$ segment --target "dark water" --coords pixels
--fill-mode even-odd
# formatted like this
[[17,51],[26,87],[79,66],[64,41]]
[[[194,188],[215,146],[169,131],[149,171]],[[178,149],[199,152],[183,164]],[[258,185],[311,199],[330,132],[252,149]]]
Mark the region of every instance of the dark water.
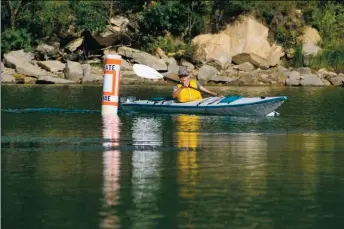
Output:
[[[225,91],[246,96],[266,96],[285,95],[289,98],[277,111],[282,115],[274,118],[250,118],[238,117],[119,113],[118,117],[102,118],[100,111],[101,87],[61,86],[16,86],[1,86],[1,152],[1,180],[2,228],[71,228],[75,229],[98,228],[249,228],[282,228],[301,229],[344,228],[344,88],[269,88],[257,87],[213,88],[217,91]],[[169,95],[171,87],[144,88],[139,86],[122,86],[121,96],[134,95],[144,99],[154,95]]]

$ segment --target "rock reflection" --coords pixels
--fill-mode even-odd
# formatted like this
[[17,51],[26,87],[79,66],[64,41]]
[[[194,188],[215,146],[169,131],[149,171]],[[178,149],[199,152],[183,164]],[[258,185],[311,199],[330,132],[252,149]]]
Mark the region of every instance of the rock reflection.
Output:
[[103,145],[105,149],[103,153],[103,193],[104,197],[103,206],[103,211],[101,212],[103,219],[101,223],[100,228],[120,228],[119,222],[120,223],[119,217],[114,207],[119,204],[120,172],[120,150],[115,148],[119,146],[120,132],[120,119],[117,115],[115,116],[103,116],[103,135],[104,141]]
[[[160,120],[156,118],[151,118],[139,117],[134,120],[132,134],[133,145],[136,146],[132,156],[132,189],[133,201],[135,205],[134,212],[130,215],[133,228],[154,228],[157,218],[159,218],[161,214],[158,207],[158,194],[161,184],[161,152],[155,149],[156,146],[162,146],[162,140],[163,128]],[[140,146],[144,146],[141,149]]]

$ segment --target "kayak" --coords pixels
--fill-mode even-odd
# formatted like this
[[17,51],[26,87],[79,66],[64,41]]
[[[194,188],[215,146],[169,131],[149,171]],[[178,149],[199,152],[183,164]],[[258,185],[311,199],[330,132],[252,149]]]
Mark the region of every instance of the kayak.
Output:
[[223,97],[210,97],[195,101],[181,103],[171,98],[157,97],[146,100],[138,100],[134,97],[129,97],[125,100],[121,102],[121,109],[124,111],[145,112],[164,113],[173,113],[196,114],[226,115],[233,116],[265,116],[275,111],[287,98],[286,96],[268,97],[245,97],[234,95],[233,96]]

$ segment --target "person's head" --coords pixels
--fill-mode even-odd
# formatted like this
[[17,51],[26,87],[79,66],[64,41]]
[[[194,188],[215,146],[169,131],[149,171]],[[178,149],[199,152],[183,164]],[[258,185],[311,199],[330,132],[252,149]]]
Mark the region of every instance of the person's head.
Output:
[[179,69],[178,74],[180,81],[183,82],[189,80],[190,76],[189,78],[189,73],[186,66],[181,66]]

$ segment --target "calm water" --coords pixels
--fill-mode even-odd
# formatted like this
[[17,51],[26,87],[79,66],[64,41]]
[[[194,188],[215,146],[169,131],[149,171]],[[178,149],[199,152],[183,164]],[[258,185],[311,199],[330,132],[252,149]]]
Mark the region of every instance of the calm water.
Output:
[[[285,95],[290,98],[277,110],[282,115],[274,118],[249,118],[237,117],[119,113],[119,117],[103,118],[100,112],[101,87],[91,86],[16,86],[1,86],[1,152],[1,180],[2,228],[17,229],[62,228],[85,229],[122,228],[126,229],[165,228],[231,228],[268,229],[272,228],[309,229],[317,228],[324,229],[344,228],[344,88],[271,88],[255,87],[213,88],[218,91],[226,91],[247,96],[266,96]],[[123,86],[120,91],[123,96],[134,95],[143,99],[155,95],[170,95],[171,87],[144,88],[140,86]]]

